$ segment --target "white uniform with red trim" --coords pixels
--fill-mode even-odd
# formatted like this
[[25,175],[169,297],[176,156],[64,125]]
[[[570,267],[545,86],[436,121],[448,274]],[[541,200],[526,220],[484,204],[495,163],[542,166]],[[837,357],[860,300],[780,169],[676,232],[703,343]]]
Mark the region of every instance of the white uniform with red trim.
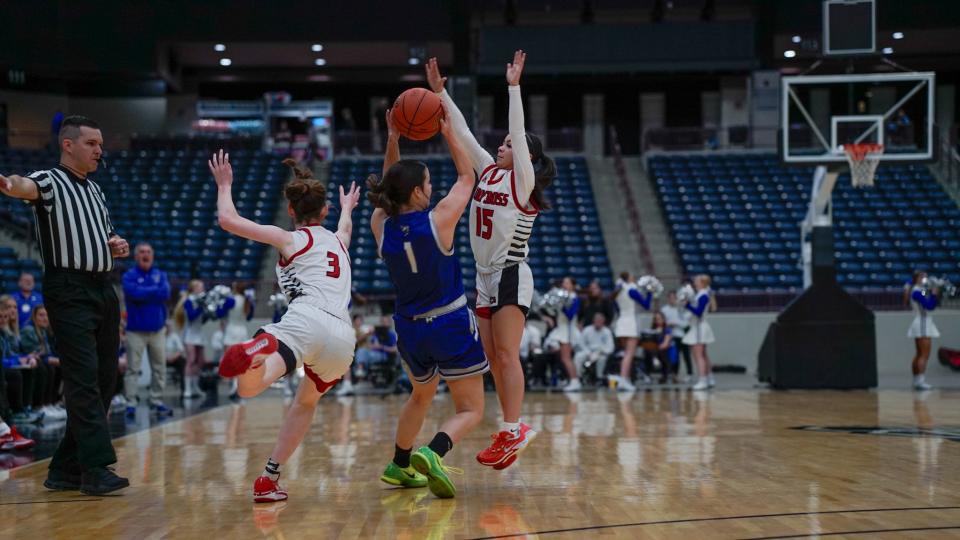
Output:
[[474,169],[480,179],[474,192],[469,215],[471,245],[477,265],[477,315],[488,318],[500,306],[516,305],[525,310],[530,308],[533,291],[533,277],[526,260],[529,251],[528,242],[539,210],[530,197],[535,185],[535,174],[525,133],[520,86],[508,86],[509,100],[509,128],[514,164],[513,170],[497,168],[495,161],[479,144],[470,132],[464,117],[445,90],[441,95],[447,115],[455,134],[471,155]]
[[311,225],[292,232],[295,252],[288,260],[279,259],[276,269],[279,285],[289,301],[288,309],[279,322],[264,326],[263,331],[273,335],[294,353],[298,366],[304,366],[308,376],[316,383],[331,386],[346,372],[353,360],[356,335],[349,318],[349,306],[351,299],[351,268],[348,252],[334,233],[318,225]]

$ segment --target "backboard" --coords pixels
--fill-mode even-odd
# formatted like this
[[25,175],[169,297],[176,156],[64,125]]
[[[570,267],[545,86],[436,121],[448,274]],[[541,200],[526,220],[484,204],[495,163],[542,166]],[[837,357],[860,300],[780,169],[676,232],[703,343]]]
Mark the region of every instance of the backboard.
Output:
[[902,73],[884,73],[785,77],[781,79],[780,151],[783,162],[789,164],[826,164],[847,162],[841,145],[853,143],[877,143],[885,146],[881,161],[917,162],[934,160],[934,98],[935,76],[934,72],[906,72]]

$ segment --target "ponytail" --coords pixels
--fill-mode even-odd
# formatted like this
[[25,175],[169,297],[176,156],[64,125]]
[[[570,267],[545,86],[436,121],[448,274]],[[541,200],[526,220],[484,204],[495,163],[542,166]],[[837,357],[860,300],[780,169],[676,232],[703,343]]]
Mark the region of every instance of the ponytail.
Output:
[[542,142],[538,136],[528,132],[525,136],[528,144],[528,148],[530,152],[535,176],[535,186],[529,198],[539,210],[549,210],[552,206],[546,198],[544,192],[552,183],[557,174],[556,164],[552,158],[544,154]]

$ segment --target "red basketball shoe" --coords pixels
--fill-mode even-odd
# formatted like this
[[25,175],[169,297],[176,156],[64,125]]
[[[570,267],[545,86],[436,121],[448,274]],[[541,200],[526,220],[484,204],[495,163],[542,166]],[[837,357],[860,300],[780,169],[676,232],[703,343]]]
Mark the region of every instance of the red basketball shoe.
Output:
[[288,497],[287,491],[281,486],[278,481],[274,481],[266,476],[260,476],[255,480],[253,492],[254,496],[254,502],[259,503],[266,503],[286,500]]
[[10,426],[10,432],[0,438],[0,450],[18,450],[29,449],[35,445],[35,441],[25,437],[20,434],[15,427]]
[[501,470],[507,468],[517,459],[519,455],[538,434],[528,424],[520,423],[520,435],[516,437],[506,431],[502,431],[492,436],[494,441],[491,446],[478,453],[477,461],[484,465],[490,466],[497,470]]
[[229,347],[219,365],[219,373],[222,377],[229,378],[239,376],[249,370],[253,361],[256,356],[267,355],[277,352],[278,342],[272,334],[262,333],[249,340]]

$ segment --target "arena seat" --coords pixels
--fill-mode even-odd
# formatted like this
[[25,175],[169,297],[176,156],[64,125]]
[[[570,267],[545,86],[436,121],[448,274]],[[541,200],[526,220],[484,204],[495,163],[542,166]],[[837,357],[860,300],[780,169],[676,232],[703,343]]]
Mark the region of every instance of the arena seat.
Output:
[[[802,286],[802,270],[799,262],[800,236],[799,225],[806,213],[813,168],[783,168],[775,155],[695,155],[679,154],[650,156],[647,170],[656,184],[659,199],[686,274],[711,272],[718,290],[770,290],[795,289]],[[960,283],[960,210],[923,165],[884,165],[879,166],[874,189],[854,189],[847,174],[840,175],[833,197],[834,237],[838,281],[850,289],[899,289],[914,268],[924,268]],[[745,260],[752,264],[732,263]]]
[[[158,266],[166,271],[171,278],[184,279],[199,275],[220,280],[257,280],[265,245],[233,237],[218,227],[216,221],[216,189],[207,167],[208,151],[201,149],[171,149],[159,140],[154,141],[160,148],[114,152],[107,156],[108,168],[97,171],[93,177],[104,191],[114,227],[132,246],[139,242],[148,241],[154,246]],[[272,222],[282,183],[288,178],[287,168],[265,151],[242,149],[230,151],[235,180],[233,193],[238,211],[244,216],[262,222]],[[25,173],[48,167],[56,160],[50,152],[12,149],[1,149],[0,154],[0,170],[13,170]],[[4,197],[0,199],[0,215],[19,223],[32,223],[32,212],[27,204]],[[117,263],[120,270],[132,264],[132,258]]]

